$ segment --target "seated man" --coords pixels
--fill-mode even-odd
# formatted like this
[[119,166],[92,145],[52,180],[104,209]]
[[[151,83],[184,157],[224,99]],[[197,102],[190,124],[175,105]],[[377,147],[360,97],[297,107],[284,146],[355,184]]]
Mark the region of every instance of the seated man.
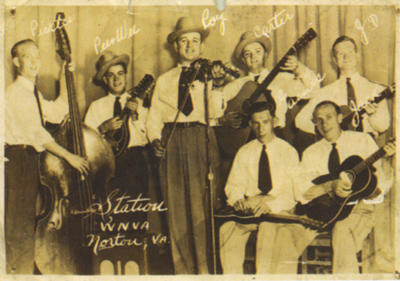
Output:
[[[300,166],[295,189],[296,198],[303,203],[307,203],[313,199],[327,193],[332,193],[341,198],[345,198],[351,194],[351,181],[341,172],[340,177],[336,180],[317,185],[311,182],[319,176],[338,172],[339,164],[349,157],[355,155],[359,156],[365,159],[378,150],[378,146],[369,134],[351,131],[343,131],[340,126],[343,117],[337,104],[330,101],[324,101],[317,105],[313,114],[313,121],[323,138],[305,150]],[[379,160],[373,165],[376,170],[375,174],[378,180],[378,191],[369,197],[373,198],[359,200],[348,217],[336,222],[332,231],[333,263],[333,274],[359,274],[358,262],[355,254],[361,250],[363,241],[371,231],[374,225],[374,216],[375,204],[381,203],[389,190],[393,184],[393,169],[388,165],[383,165],[383,161]],[[297,259],[317,233],[297,224],[279,228],[278,234],[280,241],[275,246],[285,245],[278,257],[276,273],[297,273]],[[393,144],[389,144],[384,147],[386,153],[383,157],[388,157],[394,154],[395,148]]]
[[[295,204],[293,189],[293,178],[299,162],[299,158],[295,149],[285,141],[275,136],[274,128],[278,123],[273,105],[267,102],[260,102],[253,105],[250,110],[251,116],[249,124],[257,138],[240,148],[235,158],[225,190],[228,204],[238,211],[252,212],[256,217],[269,212],[276,213],[293,208]],[[256,265],[257,273],[271,273],[271,265],[274,256],[272,251],[279,223],[262,222],[258,224],[242,224],[230,221],[222,225],[220,229],[220,245],[221,261],[224,274],[243,274],[243,265],[245,254],[245,247],[251,231],[258,230]]]

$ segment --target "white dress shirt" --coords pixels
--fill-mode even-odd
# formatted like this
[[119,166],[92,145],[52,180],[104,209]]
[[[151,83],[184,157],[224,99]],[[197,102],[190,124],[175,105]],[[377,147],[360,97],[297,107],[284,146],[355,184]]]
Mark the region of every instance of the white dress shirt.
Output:
[[[154,92],[147,122],[148,136],[150,142],[156,139],[161,139],[161,132],[164,126],[164,123],[170,123],[174,122],[178,109],[179,83],[182,66],[178,64],[178,66],[161,75],[157,80]],[[193,107],[193,111],[187,116],[180,112],[177,122],[199,122],[205,124],[204,101],[204,83],[197,80],[193,82],[190,90]],[[222,93],[218,91],[212,90],[212,81],[208,83],[209,89],[208,104],[210,125],[214,126],[216,123],[215,119],[222,116],[221,112],[216,112],[216,108],[222,107]]]
[[[315,74],[310,69],[306,68],[306,70],[302,77],[295,77],[294,74],[286,72],[280,72],[270,84],[267,89],[271,90],[271,95],[274,99],[276,104],[276,111],[275,115],[279,119],[278,126],[283,127],[285,126],[286,118],[286,112],[288,108],[287,103],[287,97],[296,97],[305,99],[309,99],[313,89],[315,88],[319,88],[319,83]],[[239,92],[245,83],[249,81],[255,81],[254,77],[259,75],[258,83],[261,83],[267,77],[270,72],[268,69],[264,69],[260,74],[249,73],[248,76],[242,77],[226,85],[223,91],[223,96],[224,100],[223,107],[220,109],[222,112],[221,116],[225,110],[227,102],[236,97]]]
[[[299,159],[297,151],[289,144],[280,138],[274,137],[275,138],[266,145],[266,150],[268,157],[272,183],[272,188],[268,194],[275,197],[275,199],[267,203],[273,213],[277,213],[284,210],[289,210],[295,206],[295,200],[293,186],[293,182],[299,163]],[[242,146],[236,155],[225,189],[228,204],[233,206],[237,200],[247,197],[254,196],[262,193],[258,187],[259,167],[259,162],[263,144],[256,139]]]
[[[341,76],[339,79],[315,92],[314,97],[299,113],[295,119],[296,127],[304,131],[315,134],[314,124],[312,122],[312,115],[316,105],[321,102],[327,100],[333,101],[340,106],[344,105],[348,105],[347,82],[345,76]],[[363,131],[376,135],[387,130],[390,124],[390,119],[387,101],[385,98],[378,105],[378,109],[376,113],[370,116],[367,114],[363,114]],[[348,78],[351,78],[350,82],[353,86],[355,93],[357,105],[359,107],[367,103],[369,99],[370,99],[382,92],[385,88],[378,84],[373,83],[363,77],[358,73],[356,73]]]
[[[116,97],[112,93],[107,93],[109,94],[91,103],[87,112],[85,119],[85,123],[89,126],[93,128],[97,131],[99,126],[105,121],[114,117],[114,105]],[[138,120],[133,121],[129,116],[128,124],[130,133],[130,141],[127,147],[140,146],[145,146],[148,142],[146,135],[146,128],[145,124],[147,117],[148,113],[148,109],[143,107],[143,101],[139,98],[137,98],[138,106],[137,113],[138,111]],[[124,108],[128,100],[131,96],[126,92],[120,96],[120,100],[122,108]]]
[[[311,187],[315,185],[311,181],[322,175],[329,174],[328,165],[329,158],[332,148],[332,144],[325,139],[321,139],[321,140],[307,148],[304,152],[300,166],[298,178],[295,190],[296,198],[303,203],[307,203],[308,201],[301,196]],[[342,132],[339,138],[336,142],[336,147],[339,154],[340,164],[349,157],[355,155],[359,156],[365,160],[367,158],[377,151],[379,148],[371,136],[366,133],[350,131],[342,131]],[[377,169],[375,173],[378,179],[378,186],[383,192],[379,197],[372,200],[363,200],[367,203],[378,203],[382,202],[384,193],[387,193],[393,184],[394,177],[393,176],[389,179],[386,179],[382,167],[382,161],[378,160],[373,166]]]
[[[37,101],[34,92],[35,85],[28,79],[22,76],[18,76],[16,80],[7,88],[5,100],[6,114],[5,113],[6,129],[5,142],[10,145],[32,145],[38,152],[45,151],[43,145],[55,141],[50,133],[43,127]],[[54,101],[49,101],[45,99],[39,91],[39,98],[41,105],[44,120],[53,123],[60,123],[64,118],[68,111],[68,105],[64,100],[59,97]]]

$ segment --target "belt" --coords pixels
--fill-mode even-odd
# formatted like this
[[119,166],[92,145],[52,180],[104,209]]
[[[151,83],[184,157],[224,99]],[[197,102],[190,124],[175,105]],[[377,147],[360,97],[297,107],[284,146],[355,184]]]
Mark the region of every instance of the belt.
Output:
[[[199,122],[178,122],[180,123],[176,123],[176,128],[180,128],[197,127],[202,127],[206,126],[206,125]],[[172,128],[174,127],[174,123],[165,123],[165,127],[168,128]]]
[[21,150],[21,149],[25,151],[29,155],[35,155],[39,154],[33,146],[29,145],[22,144],[18,145],[10,145],[6,143],[5,145],[5,149],[8,150],[15,150],[13,149]]
[[136,150],[141,151],[145,149],[147,147],[143,146],[134,146],[132,147],[128,147],[125,151],[125,152],[129,151],[133,151]]

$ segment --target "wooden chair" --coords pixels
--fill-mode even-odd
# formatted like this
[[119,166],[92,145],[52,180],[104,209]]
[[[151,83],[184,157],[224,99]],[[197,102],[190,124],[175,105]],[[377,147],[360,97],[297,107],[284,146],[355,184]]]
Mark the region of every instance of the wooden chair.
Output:
[[[302,274],[332,274],[332,260],[333,254],[331,238],[331,234],[327,232],[324,232],[315,237],[311,244],[307,247],[299,259],[299,268],[298,272]],[[362,250],[357,255],[359,263],[360,273],[362,272],[362,267],[361,258]]]

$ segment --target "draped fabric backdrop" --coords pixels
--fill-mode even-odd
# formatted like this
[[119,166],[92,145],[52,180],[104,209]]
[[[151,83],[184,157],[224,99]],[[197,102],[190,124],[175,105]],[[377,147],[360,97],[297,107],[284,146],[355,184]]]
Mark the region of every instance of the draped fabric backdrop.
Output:
[[[157,77],[175,65],[175,55],[172,47],[166,43],[166,37],[175,27],[177,19],[183,16],[193,17],[201,26],[204,9],[209,9],[209,20],[220,13],[215,6],[63,6],[6,6],[5,21],[5,88],[12,83],[14,76],[10,52],[14,42],[30,37],[38,43],[41,55],[42,66],[38,80],[38,87],[45,97],[51,99],[56,97],[57,83],[61,62],[55,51],[55,33],[48,30],[58,12],[64,12],[67,18],[73,19],[65,26],[70,38],[73,60],[76,64],[75,80],[82,117],[91,102],[105,95],[102,88],[94,85],[91,81],[96,72],[95,64],[102,52],[102,44],[118,54],[127,53],[132,57],[128,70],[129,88],[137,84],[146,72]],[[253,30],[256,25],[269,29],[273,47],[267,63],[270,71],[298,38],[311,27],[319,34],[299,55],[300,60],[315,72],[326,76],[320,86],[328,85],[337,78],[337,71],[332,60],[331,49],[334,40],[341,35],[346,35],[355,39],[358,45],[360,74],[371,80],[386,84],[394,83],[395,54],[396,7],[364,5],[356,6],[261,6],[232,6],[228,4],[223,12],[225,31],[223,36],[220,31],[221,20],[216,21],[215,26],[210,26],[211,32],[206,41],[203,57],[213,60],[220,60],[230,63],[233,51],[242,33],[247,30]],[[369,239],[369,251],[364,250],[364,272],[394,272],[394,207],[394,201],[386,199],[384,204],[379,205],[377,224],[374,234]],[[125,23],[127,32],[141,29],[137,34],[117,42],[117,29],[124,29]],[[290,20],[273,30],[270,25],[275,14],[280,14],[277,21],[282,23],[288,14]],[[379,139],[381,145],[387,136],[394,134],[394,125],[388,133]],[[368,44],[362,41],[362,25]],[[375,259],[376,268],[369,268],[371,260]],[[391,190],[390,198],[395,198],[395,189]],[[393,100],[389,100],[389,105],[392,113]],[[356,20],[362,24],[357,29]],[[388,220],[382,220],[383,213]]]

